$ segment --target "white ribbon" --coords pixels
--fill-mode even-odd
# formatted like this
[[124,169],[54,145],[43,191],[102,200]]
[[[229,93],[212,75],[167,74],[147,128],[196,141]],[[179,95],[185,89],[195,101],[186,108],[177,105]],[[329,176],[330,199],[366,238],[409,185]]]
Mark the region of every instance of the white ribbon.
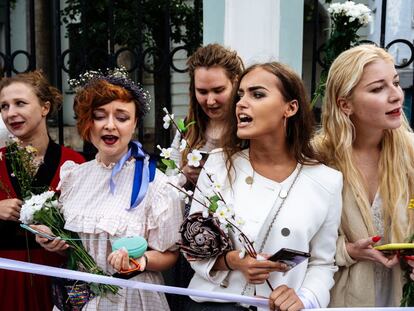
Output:
[[[13,260],[4,258],[0,258],[0,269],[2,269],[63,278],[79,280],[90,282],[106,284],[143,290],[155,291],[160,292],[181,295],[195,296],[210,299],[215,299],[249,305],[267,309],[268,305],[268,299],[245,296],[225,293],[210,292],[198,290],[176,287],[153,284],[145,283],[136,281],[128,280],[76,271],[48,266]],[[414,311],[413,307],[407,308],[335,308],[311,309],[314,311],[338,311],[342,310],[365,311],[379,310],[394,311],[399,310],[410,311]]]
[[0,258],[0,269],[4,269],[29,273],[51,276],[55,277],[79,280],[87,282],[99,283],[144,290],[154,291],[166,293],[201,297],[211,299],[218,299],[233,302],[237,302],[249,305],[253,305],[258,307],[267,308],[268,304],[268,299],[245,296],[223,293],[215,293],[204,291],[184,288],[160,285],[122,279],[76,271],[37,264],[30,263],[8,259]]

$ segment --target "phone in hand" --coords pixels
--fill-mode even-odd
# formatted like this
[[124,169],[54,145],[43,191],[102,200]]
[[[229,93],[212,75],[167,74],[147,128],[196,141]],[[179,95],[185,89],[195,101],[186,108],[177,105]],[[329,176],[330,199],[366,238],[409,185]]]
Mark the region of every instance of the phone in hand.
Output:
[[20,224],[20,228],[21,227],[31,232],[32,233],[36,234],[51,241],[55,239],[57,237],[53,236],[52,236],[44,232],[39,231],[25,224]]
[[289,270],[293,268],[307,259],[311,257],[310,253],[291,249],[286,248],[282,248],[277,252],[267,259],[269,260],[284,263],[289,267]]

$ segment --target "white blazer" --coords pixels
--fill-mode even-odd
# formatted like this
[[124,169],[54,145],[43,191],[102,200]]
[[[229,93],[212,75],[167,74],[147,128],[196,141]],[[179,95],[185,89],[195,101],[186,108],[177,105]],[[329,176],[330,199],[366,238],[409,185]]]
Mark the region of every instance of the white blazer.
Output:
[[[269,280],[274,288],[284,284],[300,292],[302,288],[307,292],[313,294],[320,307],[326,307],[329,302],[329,291],[334,283],[333,276],[337,269],[334,263],[334,259],[342,206],[342,173],[321,164],[311,166],[305,164],[275,221],[262,253],[272,254],[282,248],[290,248],[311,253],[311,258],[286,273],[276,272],[271,273]],[[223,186],[222,194],[227,204],[232,204],[236,214],[246,220],[242,230],[254,241],[273,206],[279,207],[281,200],[279,193],[288,190],[300,166],[286,179],[281,184],[255,173],[248,159],[248,149],[234,155],[234,175],[233,183],[230,187],[226,169],[224,153],[218,152],[211,154],[206,162],[198,180],[198,187],[201,191],[196,190],[194,195],[198,199],[203,201],[203,194],[209,193],[210,181],[206,173],[213,173]],[[195,270],[195,274],[190,283],[189,288],[203,290],[241,294],[246,283],[244,276],[240,271],[212,271],[216,258],[207,260],[191,261],[191,266]],[[271,292],[269,286],[265,283],[260,285],[249,285],[247,294],[269,297]],[[202,205],[193,200],[191,214],[203,209]],[[241,245],[233,235],[232,240],[235,249],[242,249]],[[245,181],[248,176],[253,177],[253,183],[249,184]],[[229,282],[227,288],[220,286],[225,279]],[[197,301],[206,301],[198,297],[192,298]]]

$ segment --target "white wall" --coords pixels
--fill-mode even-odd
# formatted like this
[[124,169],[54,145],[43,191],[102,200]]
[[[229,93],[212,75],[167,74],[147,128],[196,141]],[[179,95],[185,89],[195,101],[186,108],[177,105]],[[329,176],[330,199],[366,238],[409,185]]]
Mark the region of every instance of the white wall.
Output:
[[284,0],[209,0],[203,2],[204,22],[204,44],[216,42],[237,51],[247,65],[258,62],[279,61],[289,65],[300,75],[302,70],[303,19],[303,12],[304,0],[296,0],[292,1]]

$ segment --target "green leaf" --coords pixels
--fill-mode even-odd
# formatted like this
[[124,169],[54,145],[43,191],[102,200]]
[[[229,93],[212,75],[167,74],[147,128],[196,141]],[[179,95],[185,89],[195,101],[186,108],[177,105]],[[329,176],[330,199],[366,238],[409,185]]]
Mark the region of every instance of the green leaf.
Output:
[[182,132],[186,132],[187,130],[187,128],[186,127],[183,119],[179,119],[177,122],[178,129]]
[[166,165],[167,168],[173,169],[177,168],[177,167],[174,161],[170,159],[161,159],[161,162]]
[[215,195],[209,198],[210,201],[209,210],[210,211],[214,213],[217,210],[218,206],[217,202],[221,199],[220,198],[218,195]]

